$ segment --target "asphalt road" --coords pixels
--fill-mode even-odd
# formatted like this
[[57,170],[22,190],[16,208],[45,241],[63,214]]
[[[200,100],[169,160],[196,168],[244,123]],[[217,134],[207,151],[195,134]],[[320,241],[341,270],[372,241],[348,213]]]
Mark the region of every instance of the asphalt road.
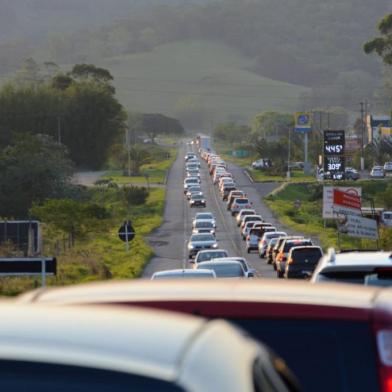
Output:
[[[189,268],[188,255],[186,245],[191,233],[191,226],[194,215],[199,211],[212,211],[217,219],[217,231],[216,235],[220,248],[228,250],[229,255],[245,257],[251,266],[257,270],[259,276],[275,278],[276,274],[270,265],[266,264],[265,260],[258,257],[257,253],[248,254],[234,219],[225,207],[225,203],[221,200],[217,187],[213,185],[207,170],[207,165],[202,160],[201,178],[203,191],[206,197],[207,208],[190,208],[187,200],[183,193],[183,181],[185,174],[185,165],[184,156],[187,150],[186,146],[181,146],[176,160],[168,176],[166,200],[163,225],[150,235],[148,239],[156,254],[144,270],[143,277],[148,278],[156,271],[179,268]],[[279,185],[274,183],[255,184],[251,182],[242,169],[230,164],[228,170],[233,174],[238,188],[244,190],[250,198],[256,211],[262,215],[265,220],[274,224],[278,229],[283,228],[273,216],[261,199]]]

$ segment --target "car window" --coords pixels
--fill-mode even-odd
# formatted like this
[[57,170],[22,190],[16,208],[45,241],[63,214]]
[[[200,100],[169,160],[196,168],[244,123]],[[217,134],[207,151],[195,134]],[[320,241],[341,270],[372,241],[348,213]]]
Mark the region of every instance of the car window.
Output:
[[215,271],[217,277],[226,277],[224,278],[233,277],[242,277],[244,276],[244,272],[241,266],[237,264],[226,264],[222,265],[216,264],[211,264],[213,265],[203,266],[200,268],[206,268],[211,269]]
[[191,241],[214,241],[215,239],[215,237],[213,235],[209,234],[196,234],[191,236]]
[[322,253],[320,249],[297,249],[292,252],[292,257],[295,263],[301,263],[306,261],[312,263],[317,263],[320,259],[322,257]]
[[373,339],[370,326],[364,322],[317,320],[294,320],[286,319],[272,320],[266,319],[262,320],[234,318],[230,320],[254,337],[268,346],[278,355],[283,358],[288,366],[296,376],[303,391],[331,392],[336,391],[379,391]]
[[312,245],[312,241],[308,240],[304,241],[305,240],[289,240],[291,241],[286,241],[284,245],[283,252],[287,253],[292,247],[297,246],[310,246]]
[[248,204],[249,202],[249,200],[247,199],[237,199],[235,202],[238,204]]
[[197,259],[199,262],[203,261],[207,261],[213,259],[211,258],[216,258],[227,257],[227,253],[222,251],[217,251],[219,252],[204,252],[200,254],[198,254]]
[[183,391],[183,389],[174,384],[165,381],[143,376],[123,373],[100,369],[85,368],[81,367],[42,363],[15,361],[0,361],[0,387],[1,391],[23,392],[27,391],[32,392],[50,392],[54,391],[59,392],[127,392],[131,390],[144,392],[151,391]]
[[329,271],[318,274],[316,280],[319,282],[335,282],[346,283],[359,284],[363,285],[366,273],[362,271],[358,272],[359,271]]
[[199,228],[212,228],[213,226],[213,224],[212,223],[208,221],[208,222],[197,221],[196,223],[196,227]]

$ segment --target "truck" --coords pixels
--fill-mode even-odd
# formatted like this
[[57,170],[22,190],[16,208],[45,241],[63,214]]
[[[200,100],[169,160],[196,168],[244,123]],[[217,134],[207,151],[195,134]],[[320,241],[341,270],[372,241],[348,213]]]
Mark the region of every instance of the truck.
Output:
[[377,207],[376,208],[362,207],[361,209],[363,217],[369,217],[374,218],[381,224],[387,227],[392,227],[392,211]]
[[211,151],[212,146],[211,145],[211,138],[210,136],[200,135],[197,138],[197,143],[200,151],[201,150]]

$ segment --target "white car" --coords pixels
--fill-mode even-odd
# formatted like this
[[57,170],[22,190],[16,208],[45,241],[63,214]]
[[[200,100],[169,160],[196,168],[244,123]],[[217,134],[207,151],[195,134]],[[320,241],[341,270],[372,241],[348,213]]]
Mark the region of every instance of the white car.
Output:
[[189,177],[184,180],[184,191],[185,195],[186,193],[190,187],[198,185],[200,185],[201,182],[199,178],[197,177]]
[[236,198],[233,202],[230,209],[232,217],[233,216],[237,214],[242,210],[244,209],[248,210],[252,208],[252,204],[248,198],[240,197],[241,198]]
[[240,226],[243,216],[248,215],[256,215],[256,211],[254,209],[250,209],[251,208],[247,209],[243,209],[237,214],[236,219],[237,226]]
[[209,249],[207,250],[200,250],[198,251],[194,260],[189,260],[191,261],[189,262],[193,264],[193,268],[196,268],[199,263],[204,261],[208,261],[214,258],[217,258],[228,257],[228,253],[226,250],[222,249]]
[[362,285],[381,286],[392,286],[392,261],[391,252],[379,251],[356,251],[337,253],[332,247],[320,260],[317,267],[312,276],[311,282],[316,283],[329,283],[333,282],[340,283],[349,283]]
[[264,258],[268,246],[271,239],[276,238],[287,236],[287,233],[282,231],[276,231],[274,232],[266,232],[261,238],[258,243],[258,253],[260,258]]
[[272,390],[288,392],[291,388],[287,387],[285,373],[281,369],[284,363],[265,348],[224,320],[210,320],[183,314],[150,309],[91,306],[54,306],[11,304],[2,303],[0,307],[2,318],[0,326],[0,358],[2,365],[1,387],[4,392],[15,391],[155,391],[254,391],[253,385],[268,385]]
[[370,173],[370,177],[373,178],[383,178],[385,177],[385,173],[383,167],[381,166],[374,166],[371,171]]

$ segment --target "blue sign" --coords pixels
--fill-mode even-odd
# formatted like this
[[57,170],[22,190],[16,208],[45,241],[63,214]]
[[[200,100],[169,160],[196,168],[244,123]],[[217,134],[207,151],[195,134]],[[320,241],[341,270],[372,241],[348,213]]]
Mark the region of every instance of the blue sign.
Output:
[[312,127],[312,120],[311,113],[303,112],[297,112],[299,113],[295,113],[295,129],[294,127],[295,132],[304,133],[310,132]]

